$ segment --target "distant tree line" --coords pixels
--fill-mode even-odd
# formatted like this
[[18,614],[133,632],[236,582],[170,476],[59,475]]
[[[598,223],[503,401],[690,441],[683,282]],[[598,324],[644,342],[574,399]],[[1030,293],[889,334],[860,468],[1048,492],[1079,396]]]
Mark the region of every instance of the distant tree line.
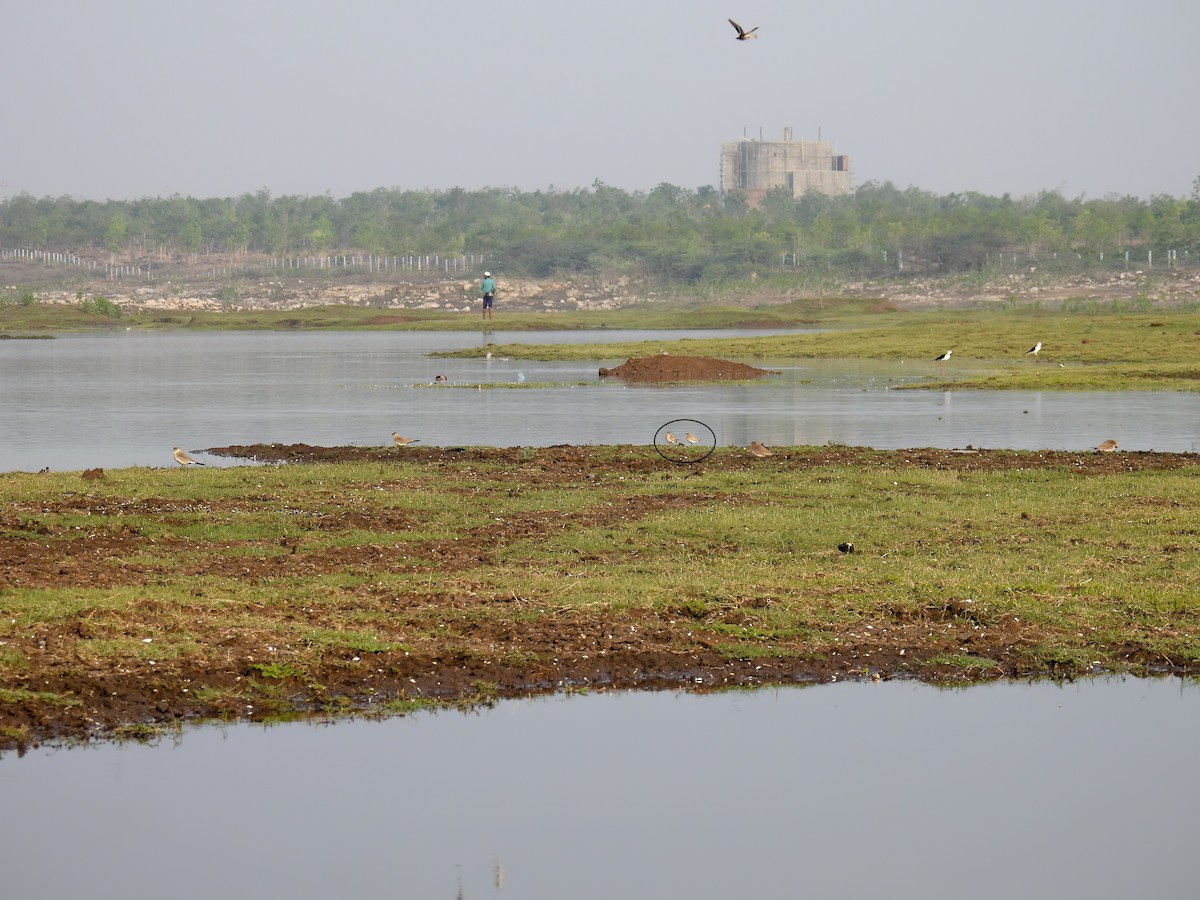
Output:
[[768,194],[755,209],[739,194],[724,196],[710,186],[691,190],[664,183],[647,192],[629,192],[597,182],[589,188],[567,191],[377,189],[338,199],[328,196],[272,196],[267,191],[220,199],[181,197],[102,202],[20,195],[0,201],[0,247],[28,247],[93,255],[97,252],[156,254],[167,259],[185,254],[314,255],[354,252],[379,255],[483,253],[509,275],[543,276],[566,273],[611,277],[623,274],[674,284],[730,281],[775,267],[816,268],[849,276],[877,275],[904,269],[944,273],[983,270],[1005,260],[1075,260],[1078,265],[1115,265],[1131,251],[1141,259],[1195,261],[1200,249],[1200,181],[1197,177],[1190,197],[1068,199],[1054,191],[1021,198],[970,193],[937,194],[870,181],[843,198],[810,193],[796,199],[783,189]]

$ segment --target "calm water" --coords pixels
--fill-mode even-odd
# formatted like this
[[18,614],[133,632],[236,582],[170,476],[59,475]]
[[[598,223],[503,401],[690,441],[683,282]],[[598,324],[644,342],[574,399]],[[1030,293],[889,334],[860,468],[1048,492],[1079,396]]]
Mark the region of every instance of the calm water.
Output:
[[1128,679],[1069,684],[998,684],[953,691],[900,682],[831,685],[706,696],[630,693],[504,703],[482,714],[447,713],[326,726],[200,728],[160,747],[104,746],[0,758],[0,896],[27,899],[121,895],[130,898],[292,897],[517,898],[521,900],[774,897],[835,898],[1194,897],[1200,866],[1195,853],[1196,747],[1200,745],[1200,688],[1193,681]]
[[[0,341],[0,471],[172,465],[169,451],[263,442],[385,445],[394,430],[435,445],[542,446],[559,443],[651,443],[660,424],[675,418],[696,418],[711,426],[720,445],[841,443],[886,448],[917,446],[1088,449],[1111,437],[1127,450],[1200,451],[1200,394],[1154,393],[959,392],[893,391],[896,385],[924,379],[936,371],[932,362],[755,361],[783,373],[763,385],[638,387],[599,382],[596,369],[624,361],[619,357],[583,362],[542,363],[524,360],[434,360],[428,353],[484,344],[480,333],[127,333],[73,336],[47,341]],[[530,341],[671,340],[709,332],[495,333],[485,337],[490,342]],[[556,388],[473,390],[427,387],[437,373],[457,384],[552,382]]]

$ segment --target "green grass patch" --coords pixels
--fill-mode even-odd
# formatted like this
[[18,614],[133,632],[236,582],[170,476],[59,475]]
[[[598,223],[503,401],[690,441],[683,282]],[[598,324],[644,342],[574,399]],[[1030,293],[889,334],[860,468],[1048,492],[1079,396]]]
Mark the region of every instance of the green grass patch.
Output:
[[0,688],[0,704],[26,703],[34,700],[54,706],[61,707],[80,706],[82,702],[78,697],[59,694],[51,692],[32,691],[24,689],[14,689]]
[[[456,357],[476,357],[488,352],[516,359],[557,360],[594,360],[605,365],[664,352],[739,360],[849,358],[910,362],[917,373],[925,366],[927,383],[914,386],[990,389],[1093,390],[1200,390],[1200,370],[1195,362],[1200,351],[1200,311],[1177,309],[1138,314],[1113,306],[1075,312],[1006,307],[949,311],[901,312],[842,317],[834,330],[743,338],[719,338],[580,344],[504,344],[438,354]],[[949,348],[955,352],[943,375],[932,359]],[[1035,359],[1024,352],[1040,340],[1044,347]]]
[[[493,452],[415,456],[402,464],[296,464],[256,476],[235,468],[212,468],[183,491],[173,470],[116,471],[101,491],[76,493],[78,479],[20,472],[0,479],[0,497],[9,527],[0,539],[10,570],[0,597],[0,671],[35,686],[68,670],[188,686],[190,699],[217,716],[290,716],[298,705],[343,712],[365,702],[346,686],[367,678],[391,685],[370,707],[395,697],[424,697],[416,682],[463,672],[448,702],[487,703],[509,688],[507,676],[539,684],[572,681],[572,662],[652,657],[685,666],[701,656],[734,661],[819,662],[853,675],[890,657],[908,674],[950,670],[975,679],[1010,673],[1072,674],[1200,665],[1199,555],[1200,462],[1183,455],[1129,469],[1114,457],[1013,451],[968,457],[842,448],[782,448],[766,462],[723,447],[702,465],[683,471],[637,447],[546,449],[516,465]],[[32,694],[3,705],[50,709],[53,699]]]

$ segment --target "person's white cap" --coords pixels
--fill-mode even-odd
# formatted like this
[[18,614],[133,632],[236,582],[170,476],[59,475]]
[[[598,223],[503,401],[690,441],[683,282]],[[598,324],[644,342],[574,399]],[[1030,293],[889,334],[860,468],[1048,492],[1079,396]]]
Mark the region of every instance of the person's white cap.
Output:
[[485,277],[490,277],[491,273],[489,271],[485,271],[484,274]]

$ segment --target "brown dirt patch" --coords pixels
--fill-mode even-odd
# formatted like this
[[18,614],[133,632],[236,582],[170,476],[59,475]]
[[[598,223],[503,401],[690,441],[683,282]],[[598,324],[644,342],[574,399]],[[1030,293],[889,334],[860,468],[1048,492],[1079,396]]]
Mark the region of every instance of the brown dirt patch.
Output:
[[744,364],[712,358],[663,354],[641,358],[631,358],[621,365],[614,368],[600,368],[599,377],[616,377],[629,382],[661,383],[730,381],[753,380],[777,373]]
[[[273,631],[261,633],[236,625],[236,615],[208,602],[209,587],[197,580],[194,608],[156,610],[152,599],[134,600],[125,609],[90,608],[7,636],[3,652],[22,661],[0,685],[0,749],[23,749],[41,742],[111,737],[123,728],[213,718],[258,720],[287,713],[368,711],[394,699],[470,702],[574,688],[691,688],[894,677],[942,680],[964,674],[929,662],[941,654],[967,652],[996,661],[996,669],[972,674],[974,678],[1057,674],[1027,670],[1021,650],[1039,639],[1030,624],[996,623],[981,631],[969,607],[946,606],[904,613],[868,632],[844,633],[805,656],[733,660],[722,654],[715,636],[693,629],[696,615],[685,603],[665,614],[638,609],[607,613],[520,596],[492,596],[472,590],[471,571],[515,541],[595,524],[626,522],[666,509],[711,501],[704,493],[629,496],[587,511],[536,510],[498,520],[481,533],[416,543],[327,545],[306,553],[299,538],[242,548],[243,554],[198,553],[190,574],[225,578],[262,586],[265,604],[282,606]],[[14,536],[41,512],[70,512],[77,521],[121,511],[168,521],[187,512],[187,500],[79,494],[10,507],[0,513],[0,586],[121,590],[166,578],[155,554],[166,543],[169,558],[190,549],[188,537],[147,537],[129,526],[44,528],[35,539]],[[208,453],[279,462],[387,461],[402,452],[407,462],[435,469],[504,462],[490,478],[513,486],[572,484],[589,477],[661,471],[665,463],[653,455],[574,446],[539,448],[531,459],[518,448],[431,448],[317,447],[301,444],[216,447]],[[777,466],[817,467],[843,464],[983,471],[1064,468],[1084,476],[1187,467],[1200,474],[1200,458],[1193,454],[902,450],[824,447],[781,450],[768,461],[735,450],[712,455],[703,467],[731,471]],[[128,623],[182,614],[204,650],[199,661],[110,654],[92,659],[79,650],[81,641],[144,640]],[[367,577],[315,604],[293,603],[284,593],[289,577],[330,574],[367,575],[391,571],[425,571],[440,584],[436,595],[396,595]],[[412,527],[407,510],[363,510],[348,502],[344,508],[295,512],[301,530],[395,532]],[[289,647],[291,628],[337,630],[349,617],[394,645],[379,647],[330,646],[314,657],[311,648]],[[754,595],[727,600],[714,614],[727,624],[745,623],[768,599]],[[1161,668],[1162,658],[1130,645],[1126,659]],[[252,497],[210,502],[214,512],[255,501]],[[288,660],[303,660],[303,674],[288,671]],[[603,566],[600,556],[576,564]]]

